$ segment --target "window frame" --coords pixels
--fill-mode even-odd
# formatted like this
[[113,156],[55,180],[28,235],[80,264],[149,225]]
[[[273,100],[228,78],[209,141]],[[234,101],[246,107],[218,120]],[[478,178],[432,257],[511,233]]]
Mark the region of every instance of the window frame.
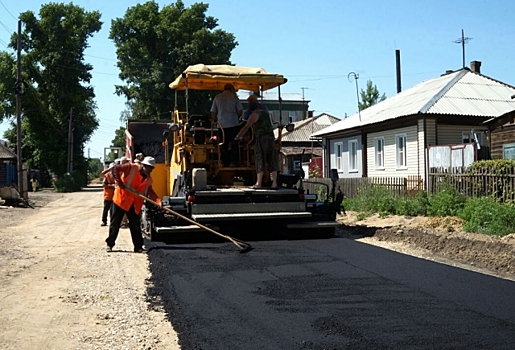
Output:
[[[348,159],[349,173],[358,171],[358,141],[356,140],[349,140],[348,143],[348,152],[349,156]],[[354,149],[353,151],[351,145],[353,145]],[[351,163],[356,163],[354,164]]]
[[[380,136],[382,137],[375,137],[374,140],[374,144],[375,164],[375,169],[379,170],[383,170],[385,169],[384,156],[384,150],[385,144],[384,137]],[[381,150],[379,150],[379,144],[381,144]]]
[[[335,168],[339,171],[343,171],[343,142],[335,142],[334,145],[335,164]],[[338,149],[339,151],[339,156],[338,153]]]
[[[407,136],[406,132],[401,134],[396,134],[395,137],[396,159],[396,168],[399,169],[407,169]],[[402,150],[398,141],[403,140],[403,148]]]

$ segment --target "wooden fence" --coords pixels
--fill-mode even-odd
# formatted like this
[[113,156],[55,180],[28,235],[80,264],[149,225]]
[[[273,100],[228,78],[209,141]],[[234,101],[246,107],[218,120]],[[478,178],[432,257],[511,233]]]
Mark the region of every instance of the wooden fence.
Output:
[[[507,169],[504,174],[493,174],[490,168],[479,169],[473,174],[466,173],[465,168],[436,169],[432,168],[428,175],[427,191],[430,193],[436,193],[450,186],[466,197],[478,198],[488,196],[493,196],[502,202],[515,201],[515,169]],[[385,187],[400,196],[412,195],[422,190],[425,190],[423,178],[417,176],[411,176],[407,177],[380,177],[358,178],[341,178],[337,180],[336,187],[341,189],[346,198],[355,198],[358,193],[358,189],[370,185],[377,185]],[[304,179],[303,186],[307,193],[318,194],[321,199],[325,197],[332,190],[332,181],[328,178],[319,178],[315,179]],[[297,187],[301,184],[297,182]]]
[[[409,195],[424,189],[423,186],[423,180],[418,176],[410,176],[406,178],[398,177],[390,177],[346,178],[341,178],[337,180],[336,187],[341,189],[346,198],[356,198],[359,188],[371,185],[379,185],[391,190],[399,196]],[[332,190],[332,181],[328,178],[319,178],[317,179],[305,179],[302,184],[307,193],[318,194],[321,198],[325,198],[326,194]]]
[[466,173],[466,168],[436,169],[431,169],[428,181],[428,191],[432,193],[440,191],[446,186],[452,186],[460,193],[468,197],[479,198],[479,197],[492,196],[503,202],[515,200],[515,171],[513,168],[504,170],[504,174],[493,174],[490,168],[485,167],[477,170],[474,174]]

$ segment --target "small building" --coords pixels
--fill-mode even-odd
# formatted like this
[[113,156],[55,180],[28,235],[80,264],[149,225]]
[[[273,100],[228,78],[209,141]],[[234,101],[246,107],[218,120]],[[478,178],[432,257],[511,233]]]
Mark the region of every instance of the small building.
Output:
[[[281,166],[281,172],[285,174],[293,174],[300,171],[303,163],[310,163],[312,158],[321,157],[323,148],[321,138],[311,138],[311,135],[317,131],[324,129],[340,121],[340,119],[325,113],[316,116],[312,116],[307,119],[296,122],[293,122],[294,127],[293,131],[289,132],[284,128],[282,131],[281,143],[282,143],[279,159]],[[277,129],[273,131],[277,140],[279,130]],[[306,177],[309,175],[306,172]]]
[[7,142],[3,141],[4,142],[0,142],[0,187],[9,186],[18,182],[17,175],[17,156],[8,146]]
[[[488,159],[490,155],[501,158],[501,145],[505,154],[515,154],[515,138],[511,135],[503,141],[502,131],[494,131],[508,123],[515,113],[515,99],[510,99],[515,93],[515,87],[480,73],[481,61],[471,61],[471,68],[465,67],[455,71],[448,71],[440,76],[420,83],[358,113],[312,135],[323,138],[325,147],[323,156],[324,174],[328,177],[329,169],[336,168],[340,177],[417,177],[427,182],[428,173],[432,167],[429,149],[436,146],[446,146],[473,143],[478,151],[474,153],[474,159]],[[497,118],[506,118],[506,121],[496,121]],[[497,132],[498,141],[492,142]]]
[[[267,107],[272,119],[277,124],[280,120],[282,125],[285,125],[289,123],[293,123],[304,120],[308,118],[309,104],[310,100],[304,99],[300,93],[281,93],[281,100],[279,100],[278,92],[266,91],[261,94],[263,95],[258,95],[258,102]],[[245,91],[239,91],[238,96],[245,111],[248,107],[248,103],[247,99],[250,94],[256,94],[256,93]]]

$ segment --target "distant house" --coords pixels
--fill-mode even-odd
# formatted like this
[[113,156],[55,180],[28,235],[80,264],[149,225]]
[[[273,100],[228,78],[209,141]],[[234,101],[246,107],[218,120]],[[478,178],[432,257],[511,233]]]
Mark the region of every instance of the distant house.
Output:
[[[272,120],[278,124],[280,120],[282,125],[285,125],[289,123],[293,123],[304,120],[308,117],[309,104],[310,100],[303,99],[302,94],[296,93],[281,93],[281,100],[279,104],[278,93],[266,91],[258,98],[258,102],[266,106],[271,116]],[[248,107],[247,97],[253,92],[239,91],[238,95],[245,111]]]
[[[440,76],[421,83],[362,111],[329,127],[314,133],[312,137],[323,138],[325,147],[323,155],[324,173],[328,177],[329,169],[336,168],[340,177],[399,177],[418,176],[425,181],[431,164],[429,153],[430,148],[434,146],[447,146],[472,143],[474,151],[473,158],[489,158],[492,138],[499,123],[493,120],[502,117],[508,120],[515,114],[515,100],[511,99],[515,92],[515,87],[491,78],[480,73],[481,62],[473,61],[470,69],[466,67],[456,71],[449,71]],[[458,151],[458,156],[464,157],[463,147]],[[432,161],[438,160],[438,153]]]
[[[294,123],[294,129],[291,133],[284,129],[282,130],[281,141],[282,145],[280,155],[280,163],[282,167],[281,172],[287,174],[297,172],[301,170],[302,163],[308,162],[313,158],[322,156],[322,138],[316,139],[310,137],[315,132],[321,130],[338,122],[340,119],[325,113]],[[277,140],[279,131],[277,128],[274,132]],[[309,175],[306,172],[306,177]]]
[[14,183],[17,184],[17,156],[12,150],[7,147],[7,143],[4,141],[0,143],[0,187],[9,186]]

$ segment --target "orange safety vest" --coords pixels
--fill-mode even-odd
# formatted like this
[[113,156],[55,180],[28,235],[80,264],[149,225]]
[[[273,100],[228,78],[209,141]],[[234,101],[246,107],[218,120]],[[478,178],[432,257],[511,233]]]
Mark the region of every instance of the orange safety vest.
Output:
[[[145,180],[139,172],[139,165],[135,164],[132,164],[130,174],[126,177],[122,174],[121,180],[124,182],[125,186],[129,186],[133,190],[146,196],[149,188],[152,184],[152,179],[149,174]],[[117,186],[114,193],[113,202],[125,211],[129,210],[133,203],[136,214],[140,214],[144,199],[132,193]]]
[[[113,187],[108,187],[104,186],[103,189],[103,199],[108,201],[112,201],[114,196],[115,188]],[[104,180],[105,184],[112,185],[116,184],[113,175],[109,172],[104,175]]]

